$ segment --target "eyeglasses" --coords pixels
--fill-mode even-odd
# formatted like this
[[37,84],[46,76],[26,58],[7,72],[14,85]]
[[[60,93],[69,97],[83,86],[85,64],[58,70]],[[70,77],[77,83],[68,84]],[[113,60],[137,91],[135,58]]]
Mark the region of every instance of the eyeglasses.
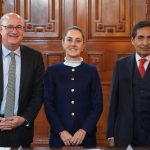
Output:
[[19,25],[15,27],[11,25],[6,26],[2,25],[0,26],[4,27],[7,31],[13,31],[15,29],[18,31],[23,31],[24,30],[24,26]]

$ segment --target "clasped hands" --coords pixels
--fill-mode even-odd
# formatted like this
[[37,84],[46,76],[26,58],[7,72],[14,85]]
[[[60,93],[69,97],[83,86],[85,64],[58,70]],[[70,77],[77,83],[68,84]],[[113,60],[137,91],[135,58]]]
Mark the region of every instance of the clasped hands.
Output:
[[6,118],[0,117],[0,130],[2,131],[11,130],[20,126],[24,123],[25,119],[23,117],[19,116],[11,116],[13,117],[8,117]]
[[79,146],[83,141],[85,137],[86,133],[86,131],[82,129],[79,129],[73,136],[67,131],[65,130],[60,133],[60,137],[65,145],[66,146]]

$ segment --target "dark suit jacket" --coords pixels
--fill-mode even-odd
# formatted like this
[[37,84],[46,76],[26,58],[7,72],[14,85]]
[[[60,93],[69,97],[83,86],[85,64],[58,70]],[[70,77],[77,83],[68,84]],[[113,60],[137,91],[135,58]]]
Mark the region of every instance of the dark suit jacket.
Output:
[[[44,66],[41,54],[38,52],[30,48],[25,46],[21,46],[20,51],[21,49],[21,67],[20,88],[19,95],[18,114],[16,115],[24,117],[30,124],[29,128],[24,125],[15,129],[11,131],[0,131],[0,146],[12,146],[25,145],[29,145],[33,140],[33,132],[34,120],[42,104],[42,100],[43,100],[42,96],[43,92],[43,84]],[[3,69],[2,52],[2,48],[0,45],[0,106],[3,98]]]
[[[133,103],[134,99],[133,98],[133,77],[134,67],[136,62],[135,59],[135,55],[131,55],[129,56],[124,58],[117,61],[116,64],[114,71],[111,89],[110,101],[110,105],[108,119],[108,125],[107,138],[112,137],[114,137],[115,141],[115,144],[118,146],[126,146],[129,144],[131,144],[133,136],[134,123],[133,108],[134,108]],[[146,71],[148,72],[150,68],[149,66]]]
[[[83,62],[78,66],[73,68],[65,65],[61,62],[50,67],[48,69],[45,76],[45,88],[44,92],[45,108],[47,118],[51,126],[51,131],[50,146],[55,147],[64,146],[64,145],[60,138],[59,133],[64,130],[67,130],[70,134],[74,135],[76,131],[82,128],[87,132],[85,139],[82,144],[84,146],[96,146],[96,124],[102,112],[103,107],[102,102],[102,92],[101,85],[97,71],[95,66],[87,64]],[[71,88],[75,90],[74,92],[71,92]],[[71,115],[73,111],[74,115]],[[74,78],[74,80],[70,79]]]
[[135,55],[132,55],[130,56],[117,61],[116,64],[114,71],[111,89],[110,102],[109,114],[108,119],[108,126],[107,137],[114,137],[115,139],[115,145],[116,143],[119,144],[123,143],[126,145],[130,144],[132,138],[133,122],[133,105],[132,86],[132,80],[133,68],[135,61]]

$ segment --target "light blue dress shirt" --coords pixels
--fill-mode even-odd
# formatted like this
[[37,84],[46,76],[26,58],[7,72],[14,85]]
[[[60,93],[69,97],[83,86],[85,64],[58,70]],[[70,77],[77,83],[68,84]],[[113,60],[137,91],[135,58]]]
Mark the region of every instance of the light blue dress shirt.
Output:
[[[2,50],[3,66],[3,99],[1,104],[0,113],[0,114],[4,114],[5,110],[6,101],[7,93],[8,77],[9,66],[11,59],[9,55],[9,54],[11,51],[5,48],[3,44],[2,46]],[[17,115],[18,109],[19,94],[20,82],[21,66],[21,62],[20,47],[13,52],[17,55],[15,55],[16,63],[16,78],[15,93],[15,100],[14,115]]]

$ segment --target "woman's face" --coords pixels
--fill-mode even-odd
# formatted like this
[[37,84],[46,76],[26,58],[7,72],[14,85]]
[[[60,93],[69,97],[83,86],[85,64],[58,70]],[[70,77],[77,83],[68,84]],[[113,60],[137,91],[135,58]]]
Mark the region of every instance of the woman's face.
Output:
[[80,60],[80,55],[84,48],[84,40],[80,31],[75,29],[71,29],[73,30],[69,30],[66,35],[63,41],[62,40],[62,45],[66,53],[66,59],[69,60]]

